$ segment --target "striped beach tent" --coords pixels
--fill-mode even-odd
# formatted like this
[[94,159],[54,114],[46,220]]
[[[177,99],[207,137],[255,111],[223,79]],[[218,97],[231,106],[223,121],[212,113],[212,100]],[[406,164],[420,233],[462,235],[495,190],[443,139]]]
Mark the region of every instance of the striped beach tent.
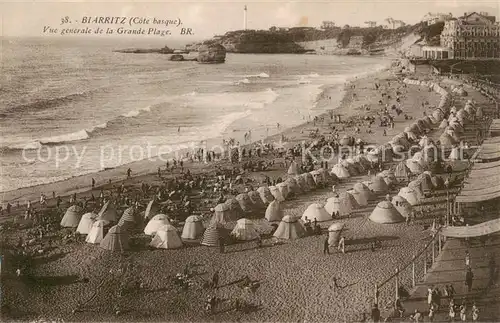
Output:
[[249,194],[248,195],[253,204],[253,208],[257,210],[263,209],[266,207],[260,196],[260,194],[256,191],[251,191],[247,193]]
[[119,218],[117,212],[116,207],[111,201],[107,201],[102,207],[98,214],[97,220],[103,220],[108,222],[117,222]]
[[125,224],[129,227],[130,227],[134,226],[136,222],[135,215],[135,207],[128,207],[123,213],[123,214],[118,223],[118,225],[122,225]]
[[203,237],[200,243],[202,245],[213,247],[219,246],[220,237],[221,238],[225,238],[226,236],[225,231],[226,231],[222,226],[218,225],[210,225],[205,231],[203,235]]
[[123,252],[129,249],[128,240],[128,235],[125,228],[116,224],[115,226],[111,227],[106,235],[100,243],[100,247],[107,250]]

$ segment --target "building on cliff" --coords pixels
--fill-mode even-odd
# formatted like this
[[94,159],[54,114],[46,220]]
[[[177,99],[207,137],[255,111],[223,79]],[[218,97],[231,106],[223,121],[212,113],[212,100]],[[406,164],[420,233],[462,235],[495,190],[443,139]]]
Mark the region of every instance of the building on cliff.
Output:
[[440,36],[440,46],[429,46],[423,47],[423,57],[429,59],[468,59],[472,60],[481,59],[500,59],[500,25],[495,23],[495,17],[482,12],[483,13],[472,12],[457,19],[453,19],[445,22],[443,30]]
[[450,13],[447,14],[443,13],[432,13],[430,12],[424,16],[422,20],[422,22],[426,23],[428,26],[434,24],[441,22],[445,22],[451,20],[453,17],[454,16]]

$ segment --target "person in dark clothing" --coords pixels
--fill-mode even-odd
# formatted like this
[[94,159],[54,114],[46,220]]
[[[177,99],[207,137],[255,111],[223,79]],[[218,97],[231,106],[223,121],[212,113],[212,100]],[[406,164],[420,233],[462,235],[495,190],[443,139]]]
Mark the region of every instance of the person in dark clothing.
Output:
[[133,171],[129,168],[128,167],[127,173],[127,177],[130,178],[131,176],[131,172]]
[[96,183],[94,178],[92,178],[91,182],[92,188],[95,188],[95,185]]
[[371,311],[371,318],[373,322],[379,322],[380,320],[380,311],[377,304],[373,304]]
[[465,280],[465,284],[467,287],[467,291],[470,292],[471,292],[472,289],[473,275],[471,268],[469,267],[467,270]]
[[324,246],[323,251],[324,254],[328,254],[329,256],[330,252],[329,249],[329,245],[328,238],[326,238],[324,242]]
[[217,271],[219,270],[215,271],[212,277],[212,286],[213,288],[217,288],[219,283],[219,271]]
[[221,238],[219,238],[219,247],[220,253],[224,253],[225,245],[224,240],[221,236]]

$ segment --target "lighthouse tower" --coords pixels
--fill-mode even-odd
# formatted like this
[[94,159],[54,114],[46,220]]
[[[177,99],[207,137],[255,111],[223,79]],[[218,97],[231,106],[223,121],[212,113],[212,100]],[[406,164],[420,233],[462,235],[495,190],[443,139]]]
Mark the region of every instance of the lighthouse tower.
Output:
[[247,7],[245,4],[244,8],[243,23],[244,30],[247,30]]

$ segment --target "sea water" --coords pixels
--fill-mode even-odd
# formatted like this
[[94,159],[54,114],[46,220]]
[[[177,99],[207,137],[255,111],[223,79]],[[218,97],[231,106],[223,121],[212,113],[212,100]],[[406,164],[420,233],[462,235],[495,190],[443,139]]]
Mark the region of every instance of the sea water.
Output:
[[[227,54],[226,63],[214,65],[191,62],[171,62],[165,54],[126,54],[112,51],[123,48],[126,44],[80,38],[10,39],[2,38],[2,69],[0,94],[0,191],[8,191],[23,187],[52,182],[149,157],[136,148],[167,146],[172,150],[207,139],[219,137],[228,138],[239,137],[246,132],[271,134],[276,132],[278,122],[281,129],[297,125],[325,111],[315,103],[324,86],[334,86],[338,88],[328,109],[334,108],[341,101],[343,85],[348,79],[375,71],[387,66],[388,62],[382,58],[279,54]],[[134,147],[135,151],[117,154],[118,147]],[[59,162],[55,161],[55,153],[59,153]],[[153,149],[149,154],[162,153]]]

